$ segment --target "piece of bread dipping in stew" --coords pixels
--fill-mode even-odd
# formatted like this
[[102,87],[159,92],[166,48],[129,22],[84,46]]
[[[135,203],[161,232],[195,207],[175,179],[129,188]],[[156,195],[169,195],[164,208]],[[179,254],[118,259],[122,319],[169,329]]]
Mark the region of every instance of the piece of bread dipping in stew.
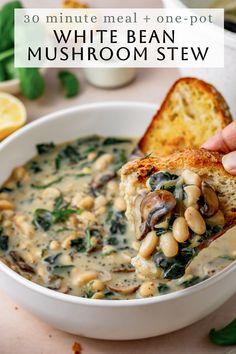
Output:
[[183,276],[188,265],[201,249],[206,247],[215,239],[222,235],[228,229],[236,224],[236,177],[227,173],[222,166],[220,154],[209,152],[203,149],[188,149],[163,158],[146,158],[129,162],[122,168],[121,179],[121,187],[127,203],[127,217],[135,229],[136,236],[140,243],[138,255],[131,261],[140,277],[175,279]]

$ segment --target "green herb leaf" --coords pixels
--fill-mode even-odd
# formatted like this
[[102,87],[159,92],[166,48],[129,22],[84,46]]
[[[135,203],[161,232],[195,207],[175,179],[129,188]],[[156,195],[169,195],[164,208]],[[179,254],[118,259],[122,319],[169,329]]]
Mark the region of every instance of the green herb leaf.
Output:
[[21,92],[24,96],[31,100],[33,100],[37,99],[42,96],[43,93],[45,88],[45,84],[43,76],[41,74],[37,68],[18,68],[20,84]]
[[64,177],[62,176],[45,185],[39,185],[31,184],[31,187],[34,189],[45,189],[53,185],[61,182]]
[[72,73],[68,71],[60,71],[58,75],[58,76],[65,91],[65,95],[68,99],[77,95],[79,91],[79,82],[76,76]]
[[232,322],[223,328],[217,331],[215,329],[211,329],[210,333],[209,334],[209,338],[212,343],[223,346],[231,345],[235,345],[236,343],[236,320],[235,318]]

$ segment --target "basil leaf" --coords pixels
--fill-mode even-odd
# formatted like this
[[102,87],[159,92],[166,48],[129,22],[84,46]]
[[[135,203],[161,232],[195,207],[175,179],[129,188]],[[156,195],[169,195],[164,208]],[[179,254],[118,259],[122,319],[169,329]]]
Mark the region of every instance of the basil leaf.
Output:
[[65,91],[65,95],[68,99],[77,95],[79,91],[79,82],[76,76],[72,73],[68,71],[60,71],[58,75],[59,80],[60,80],[63,87]]
[[236,343],[236,319],[233,320],[233,321],[226,326],[219,330],[211,329],[209,333],[209,338],[212,343],[223,346],[231,345],[235,345]]
[[24,96],[31,100],[33,100],[37,99],[42,96],[43,93],[45,88],[45,84],[43,76],[41,74],[37,68],[18,68],[21,92]]

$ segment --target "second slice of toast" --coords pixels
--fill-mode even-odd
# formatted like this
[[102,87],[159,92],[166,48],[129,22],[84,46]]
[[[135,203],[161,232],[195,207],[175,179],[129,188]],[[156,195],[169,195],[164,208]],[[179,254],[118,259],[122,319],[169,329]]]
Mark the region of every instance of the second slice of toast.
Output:
[[152,153],[152,156],[165,156],[185,148],[199,148],[209,138],[221,130],[232,121],[232,118],[227,103],[219,92],[211,85],[201,80],[194,78],[181,78],[172,86],[160,108],[152,120],[145,134],[139,142],[139,148],[144,155]]

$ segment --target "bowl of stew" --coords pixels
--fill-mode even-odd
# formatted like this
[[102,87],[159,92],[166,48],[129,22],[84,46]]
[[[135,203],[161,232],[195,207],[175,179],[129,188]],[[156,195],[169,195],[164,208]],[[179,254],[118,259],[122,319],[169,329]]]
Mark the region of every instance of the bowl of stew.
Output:
[[111,102],[84,105],[53,113],[29,124],[0,143],[1,174],[0,183],[0,287],[16,302],[47,323],[64,331],[84,336],[102,339],[122,340],[144,338],[164,334],[184,327],[204,317],[220,306],[235,292],[236,254],[235,230],[231,230],[198,255],[190,265],[183,277],[169,281],[156,279],[149,281],[148,286],[142,286],[149,279],[139,279],[130,261],[137,253],[137,243],[125,215],[126,206],[119,189],[119,171],[122,165],[132,158],[138,138],[142,135],[156,110],[156,105],[132,102]]

